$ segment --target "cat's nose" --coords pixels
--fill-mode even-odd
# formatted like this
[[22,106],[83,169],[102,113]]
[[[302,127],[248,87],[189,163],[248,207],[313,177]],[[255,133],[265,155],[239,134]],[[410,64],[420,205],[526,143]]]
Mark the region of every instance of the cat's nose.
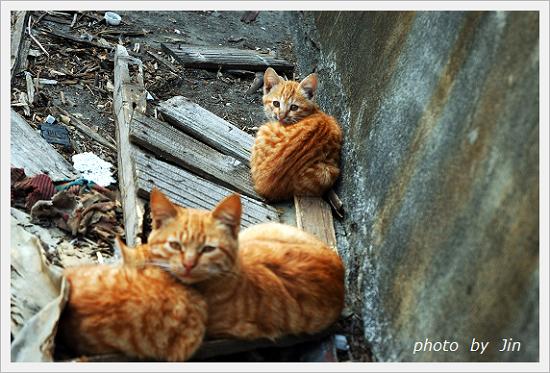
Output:
[[282,121],[286,118],[286,113],[282,111],[281,111],[279,115],[279,120]]
[[183,263],[188,273],[189,272],[196,266],[196,263],[197,262],[188,260]]

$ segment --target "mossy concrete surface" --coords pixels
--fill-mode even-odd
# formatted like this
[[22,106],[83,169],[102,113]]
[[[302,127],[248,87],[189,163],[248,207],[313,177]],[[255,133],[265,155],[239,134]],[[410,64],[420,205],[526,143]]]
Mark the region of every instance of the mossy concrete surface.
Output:
[[316,70],[320,79],[319,107],[338,119],[343,129],[342,172],[335,189],[345,204],[345,217],[337,223],[339,249],[347,267],[348,305],[363,318],[365,334],[378,361],[539,361],[539,13],[531,12],[293,12],[293,35],[301,78]]

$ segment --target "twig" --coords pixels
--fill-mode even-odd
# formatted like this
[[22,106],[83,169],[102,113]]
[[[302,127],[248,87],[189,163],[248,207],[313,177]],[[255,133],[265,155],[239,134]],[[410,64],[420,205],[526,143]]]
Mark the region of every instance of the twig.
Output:
[[82,132],[89,137],[95,140],[101,144],[114,151],[118,151],[117,150],[116,146],[112,144],[107,140],[93,130],[77,118],[58,106],[54,102],[54,106],[62,113],[67,116],[71,118],[76,127]]
[[326,194],[326,196],[329,202],[333,208],[334,210],[339,216],[341,219],[343,216],[342,211],[343,205],[342,201],[339,198],[333,189],[331,188]]
[[252,94],[254,93],[263,86],[264,82],[264,72],[257,72],[256,75],[255,79],[250,87],[247,91],[245,95],[245,97],[247,97]]
[[75,23],[76,23],[77,17],[78,14],[76,12],[73,17],[73,20],[70,26],[70,28],[73,28]]
[[180,70],[177,69],[170,63],[166,60],[156,55],[150,51],[147,51],[147,53],[160,62],[169,67],[172,72],[176,73]]
[[48,57],[49,59],[50,55],[49,54],[41,44],[32,34],[31,26],[32,16],[29,16],[28,28],[28,32],[30,37],[40,48]]

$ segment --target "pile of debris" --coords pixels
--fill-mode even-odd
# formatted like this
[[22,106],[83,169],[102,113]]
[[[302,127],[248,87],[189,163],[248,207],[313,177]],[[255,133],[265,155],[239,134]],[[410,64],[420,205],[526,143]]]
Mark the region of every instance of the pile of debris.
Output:
[[[254,191],[247,166],[254,128],[264,120],[260,90],[266,66],[275,66],[281,71],[292,72],[293,64],[268,51],[250,47],[189,45],[176,38],[156,49],[134,39],[148,36],[148,31],[130,26],[125,20],[111,24],[112,15],[94,12],[12,12],[12,215],[19,225],[39,236],[41,244],[28,248],[27,256],[42,252],[49,262],[60,267],[118,259],[118,254],[112,251],[114,235],[124,235],[128,245],[134,246],[147,239],[147,199],[152,188],[159,188],[175,202],[185,207],[210,209],[225,195],[237,190],[243,197],[243,226],[263,221],[281,221],[296,225],[317,236],[335,249],[336,243],[330,206],[319,198],[298,198],[286,204],[269,205]],[[275,343],[268,341],[207,341],[195,357],[196,361],[223,361],[228,358],[243,361],[337,361],[335,328],[316,336],[293,336]],[[23,304],[40,304],[39,308],[61,311],[66,293],[62,279],[45,280],[59,285],[48,300],[56,305],[47,308],[48,299],[37,300],[19,290],[26,286],[12,286],[12,307],[24,309]],[[24,345],[26,322],[36,328],[51,325],[38,312],[12,321],[13,346]],[[93,155],[96,159],[89,163],[110,165],[108,180],[100,184],[83,169],[76,169],[76,156]],[[38,357],[23,350],[15,357],[51,360],[52,334],[45,333],[44,339],[35,342],[50,348]],[[88,361],[124,361],[122,356],[89,357]],[[15,268],[15,277],[25,282],[25,265]],[[246,12],[241,21],[253,24],[257,13]],[[20,251],[28,240],[22,232],[17,234]],[[245,110],[247,100],[256,101],[258,106]],[[343,339],[338,343],[344,352],[350,349]],[[302,342],[303,349],[284,348]],[[187,90],[186,98],[179,89],[183,84]],[[193,157],[180,149],[193,149]],[[232,38],[229,43],[247,40]],[[234,94],[226,93],[230,85]]]

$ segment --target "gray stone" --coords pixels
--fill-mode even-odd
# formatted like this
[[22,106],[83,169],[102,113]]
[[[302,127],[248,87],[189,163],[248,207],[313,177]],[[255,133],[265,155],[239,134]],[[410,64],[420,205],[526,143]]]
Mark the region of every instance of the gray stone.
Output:
[[[339,120],[344,134],[341,177],[334,188],[346,206],[345,218],[336,224],[340,252],[347,267],[348,306],[363,317],[365,334],[378,361],[539,361],[539,12],[293,12],[291,24],[300,77],[316,70],[320,80],[319,107]],[[432,342],[458,342],[456,351],[413,352],[415,343],[427,341]],[[521,343],[520,351],[499,351],[508,338]],[[471,350],[473,341],[490,342],[483,354]]]

